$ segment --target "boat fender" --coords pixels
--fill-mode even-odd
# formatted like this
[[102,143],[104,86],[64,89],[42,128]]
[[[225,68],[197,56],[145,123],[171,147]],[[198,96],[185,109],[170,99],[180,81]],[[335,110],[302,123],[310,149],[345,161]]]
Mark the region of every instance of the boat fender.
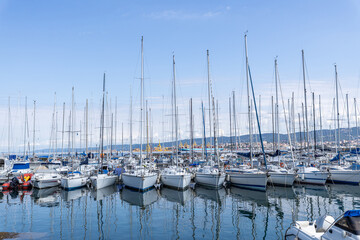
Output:
[[333,224],[335,220],[332,216],[325,215],[323,216],[322,216],[316,220],[315,225],[316,232],[324,232]]

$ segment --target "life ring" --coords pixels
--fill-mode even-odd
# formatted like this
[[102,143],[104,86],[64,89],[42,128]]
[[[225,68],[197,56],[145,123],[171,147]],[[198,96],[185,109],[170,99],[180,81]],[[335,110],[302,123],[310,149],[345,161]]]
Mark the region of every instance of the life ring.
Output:
[[246,164],[249,166],[251,166],[251,164],[249,163]]
[[284,168],[285,165],[282,161],[280,164],[280,167]]

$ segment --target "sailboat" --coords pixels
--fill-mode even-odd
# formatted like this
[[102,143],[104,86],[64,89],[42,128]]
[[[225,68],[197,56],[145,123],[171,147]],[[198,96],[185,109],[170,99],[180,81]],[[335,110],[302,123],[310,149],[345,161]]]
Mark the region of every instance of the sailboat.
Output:
[[191,174],[185,171],[185,169],[179,166],[178,165],[178,151],[179,153],[178,145],[179,147],[178,140],[178,120],[177,116],[176,93],[176,89],[175,66],[175,57],[173,54],[173,103],[174,113],[175,113],[173,117],[175,118],[175,139],[176,149],[175,147],[176,155],[175,153],[176,166],[170,166],[164,169],[161,173],[161,180],[164,185],[170,187],[178,189],[185,189],[189,187],[191,179]]
[[[262,171],[258,169],[253,168],[252,149],[252,130],[251,107],[250,89],[249,76],[249,69],[247,51],[247,37],[246,33],[244,37],[245,39],[246,66],[247,91],[248,99],[248,119],[249,125],[250,147],[250,158],[251,166],[245,165],[241,165],[238,167],[231,168],[226,170],[226,171],[229,176],[231,184],[232,185],[239,187],[247,188],[255,190],[265,191],[266,189],[268,178],[267,173]],[[265,162],[266,162],[265,153],[263,153]],[[259,131],[260,137],[262,132]],[[259,127],[259,121],[258,124]]]
[[[326,172],[322,171],[315,167],[311,166],[307,166],[303,163],[298,166],[298,181],[304,183],[312,184],[325,185],[326,181],[328,177],[328,172]],[[310,155],[309,142],[309,130],[308,126],[307,107],[307,102],[305,74],[304,52],[302,49],[302,61],[303,75],[304,89],[305,109],[305,113],[306,133],[306,137],[307,149],[308,155]],[[309,160],[309,165],[310,163],[310,158]]]
[[[212,92],[210,79],[209,60],[209,50],[207,50],[207,55],[208,77],[208,82],[209,116],[210,117],[210,110],[211,112],[210,105],[211,107],[210,99],[212,99],[213,122],[214,126],[213,131],[214,129],[214,144],[217,157],[217,167],[213,161],[207,161],[207,165],[201,167],[196,171],[195,176],[195,183],[213,188],[221,188],[225,180],[225,173],[219,170],[219,156],[217,150],[217,144],[216,131],[217,127],[215,119],[215,114],[214,97],[212,96]],[[203,127],[204,131],[203,135],[204,139],[204,152],[206,152],[206,147],[205,124],[205,117],[203,103],[202,105]],[[211,138],[211,119],[209,117],[210,132],[210,140]]]
[[[83,174],[79,171],[74,171],[74,161],[75,159],[73,155],[71,160],[72,170],[73,171],[68,172],[67,175],[63,176],[61,179],[61,187],[65,189],[66,190],[72,190],[84,187],[87,184],[88,176],[87,176]],[[72,119],[71,127],[74,128],[74,86],[72,89],[72,112],[73,114],[71,115]],[[76,131],[71,130],[72,136],[72,151],[74,148],[74,132]],[[70,130],[69,133],[70,135]]]
[[[339,112],[338,89],[338,82],[337,67],[335,64],[335,72],[336,90],[337,112],[337,135],[338,133],[337,142],[337,146],[338,154],[337,158],[338,158],[339,165],[331,165],[333,164],[324,165],[320,166],[320,169],[326,172],[329,172],[329,177],[328,182],[333,183],[344,184],[359,185],[360,181],[360,170],[354,170],[349,167],[342,165],[340,165],[341,160],[340,153],[340,135],[339,116]],[[349,113],[348,100],[348,95],[346,95],[348,118],[348,131],[350,131]]]
[[[280,156],[277,156],[278,160],[278,165],[271,165],[268,167],[269,171],[268,172],[269,176],[268,180],[270,184],[275,185],[286,186],[290,187],[293,185],[295,178],[296,174],[292,171],[289,170],[285,168],[285,164],[282,162],[280,162]],[[277,89],[278,83],[278,76],[277,59],[275,59],[275,84],[276,92],[275,113],[275,118],[277,134],[277,147],[276,152],[279,153],[280,140],[279,131],[279,114],[278,93],[278,87]],[[291,138],[289,134],[288,133],[290,145],[291,147]],[[291,155],[293,158],[292,146],[291,148]],[[287,126],[287,123],[286,119],[285,117],[285,122]]]
[[143,44],[143,36],[141,39],[141,83],[140,106],[140,160],[140,164],[122,174],[122,180],[125,186],[131,188],[139,190],[144,191],[153,187],[156,182],[158,177],[157,173],[145,166],[142,166],[143,160],[142,152],[143,128],[143,120],[144,116],[143,112],[144,102],[144,71]]
[[90,179],[93,188],[99,189],[107,187],[115,184],[117,177],[117,176],[112,174],[107,170],[103,169],[103,161],[104,153],[103,149],[104,149],[103,145],[104,131],[104,112],[105,92],[105,74],[104,72],[103,85],[103,91],[102,106],[101,121],[100,136],[101,134],[100,140],[101,138],[100,151],[100,160],[101,158],[100,168],[95,176],[91,176]]

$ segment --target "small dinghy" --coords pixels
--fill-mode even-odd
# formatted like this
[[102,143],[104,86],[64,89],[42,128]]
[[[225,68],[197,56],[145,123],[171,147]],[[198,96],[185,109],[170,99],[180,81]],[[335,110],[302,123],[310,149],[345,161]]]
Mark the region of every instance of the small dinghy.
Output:
[[285,239],[317,240],[324,239],[329,240],[342,239],[346,239],[350,240],[360,239],[360,210],[349,210],[335,220],[332,216],[325,215],[313,222],[305,221],[297,221],[288,228],[285,234]]

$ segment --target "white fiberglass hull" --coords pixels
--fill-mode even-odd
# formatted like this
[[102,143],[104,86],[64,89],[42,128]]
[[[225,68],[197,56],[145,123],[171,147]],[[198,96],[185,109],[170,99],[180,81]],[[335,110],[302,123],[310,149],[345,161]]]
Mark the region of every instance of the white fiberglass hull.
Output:
[[173,174],[167,174],[165,175],[161,175],[161,182],[166,186],[178,189],[185,189],[189,187],[191,179],[191,175],[189,174],[181,174],[177,175]]
[[39,189],[55,187],[59,185],[60,183],[60,178],[55,178],[57,179],[53,178],[55,179],[49,179],[37,180],[33,181],[33,185],[35,188],[39,188]]
[[332,183],[345,184],[359,185],[360,179],[360,171],[358,170],[331,170],[330,173],[329,181]]
[[137,175],[129,173],[123,173],[122,176],[122,180],[125,186],[131,188],[143,191],[148,189],[154,186],[157,180],[157,174],[155,173],[151,173],[143,175]]
[[298,175],[298,181],[302,183],[308,184],[325,185],[327,179],[329,174],[326,172],[318,171],[314,171],[316,172],[299,172]]
[[272,185],[286,186],[290,187],[293,186],[294,180],[295,182],[295,177],[296,175],[292,173],[285,173],[273,172],[269,172],[269,174],[268,183]]
[[65,189],[66,190],[71,190],[83,187],[87,184],[87,181],[88,177],[84,176],[78,176],[74,177],[63,177],[61,180],[61,187]]
[[267,174],[265,173],[229,173],[230,179],[231,184],[238,187],[241,187],[255,190],[266,191],[267,181]]
[[107,187],[115,184],[117,177],[118,176],[112,175],[102,174],[98,174],[98,175],[90,177],[91,183],[92,185],[95,189],[99,189]]
[[210,187],[217,188],[222,187],[225,180],[225,174],[221,173],[222,174],[212,174],[200,173],[196,173],[195,178],[195,182],[198,184]]

